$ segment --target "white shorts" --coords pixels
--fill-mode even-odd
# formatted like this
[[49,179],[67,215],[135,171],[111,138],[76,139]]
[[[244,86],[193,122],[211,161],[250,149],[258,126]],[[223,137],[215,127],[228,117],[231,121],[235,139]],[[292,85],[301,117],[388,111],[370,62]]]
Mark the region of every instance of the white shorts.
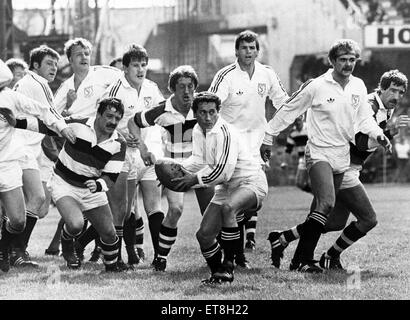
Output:
[[54,171],[54,162],[52,161],[42,152],[39,158],[39,164],[41,181],[43,182],[47,182],[51,177]]
[[22,170],[19,164],[19,162],[15,161],[9,161],[0,163],[0,192],[6,192],[23,186],[22,179]]
[[245,188],[253,191],[256,197],[257,201],[256,207],[251,209],[259,209],[262,205],[262,203],[268,192],[268,187],[266,175],[262,169],[260,169],[257,174],[248,178],[234,178],[228,181],[227,183],[218,185],[215,188],[215,193],[211,201],[211,202],[221,206],[229,198],[233,191],[241,188]]
[[319,162],[325,162],[329,163],[332,169],[334,174],[344,173],[350,166],[350,150],[349,145],[337,148],[323,147],[318,147],[308,143],[306,146],[305,153],[306,165],[308,172],[313,165]]
[[139,150],[136,148],[127,148],[124,163],[121,172],[125,172],[128,173],[128,180],[136,179],[138,175],[138,171],[141,170],[144,165],[142,160],[140,154]]
[[51,194],[52,199],[55,204],[58,200],[64,197],[69,196],[77,201],[82,211],[90,210],[108,204],[108,200],[105,192],[101,192],[91,193],[88,188],[82,188],[74,186],[64,181],[61,177],[54,173],[48,182],[47,186]]
[[22,170],[29,170],[27,169],[36,170],[40,171],[37,159],[34,155],[35,154],[27,153],[23,156],[24,157],[19,158],[18,162]]
[[361,184],[361,182],[359,178],[362,167],[361,165],[351,164],[351,165],[347,171],[345,171],[340,189],[340,190],[345,189],[351,188]]
[[157,177],[155,171],[154,165],[150,165],[152,166],[145,166],[138,171],[137,179],[137,182],[142,181],[156,181],[157,179]]

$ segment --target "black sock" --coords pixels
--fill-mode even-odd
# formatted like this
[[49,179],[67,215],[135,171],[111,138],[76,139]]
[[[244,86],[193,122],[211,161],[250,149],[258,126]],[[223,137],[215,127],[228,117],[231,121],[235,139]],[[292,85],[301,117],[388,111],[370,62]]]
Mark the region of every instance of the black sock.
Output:
[[140,218],[136,220],[135,239],[135,246],[142,249],[143,248],[144,240],[144,223],[142,217],[140,217]]
[[206,249],[201,249],[201,252],[205,259],[210,269],[212,274],[216,272],[221,265],[222,263],[222,251],[220,246],[218,242],[215,242],[212,246]]
[[366,235],[366,234],[362,232],[356,227],[356,223],[355,222],[351,222],[343,231],[341,235],[335,242],[331,248],[327,251],[327,254],[331,257],[338,257],[345,250],[351,245],[358,240]]
[[158,252],[157,250],[158,256],[165,258],[166,258],[170,251],[172,246],[175,242],[177,237],[177,228],[170,228],[163,225],[161,225],[161,228],[159,236]]
[[118,260],[121,261],[122,261],[122,248],[123,230],[123,226],[115,226],[116,236],[117,234],[118,240]]
[[258,213],[257,211],[253,211],[249,219],[246,219],[245,225],[246,239],[248,240],[255,241],[256,226],[257,224],[258,217]]
[[28,210],[26,210],[26,225],[24,230],[21,235],[24,247],[20,249],[22,249],[25,250],[28,245],[29,240],[31,236],[33,230],[38,220],[38,216],[36,215],[32,212]]
[[222,227],[221,236],[221,245],[224,251],[224,256],[225,254],[224,261],[226,261],[233,262],[234,258],[237,254],[240,249],[242,245],[240,242],[240,234],[239,227]]
[[95,229],[93,225],[90,225],[85,231],[81,233],[79,237],[77,238],[77,242],[84,248],[91,242],[99,237],[97,230]]
[[148,220],[151,237],[155,256],[157,255],[159,240],[159,235],[163,219],[164,219],[164,213],[160,211],[158,211],[153,213],[148,216]]
[[123,234],[124,242],[126,246],[134,246],[135,240],[135,233],[136,225],[135,214],[132,212],[130,215],[129,219],[127,219],[124,223]]
[[320,238],[322,232],[327,219],[326,215],[319,212],[314,211],[309,214],[308,218],[302,225],[302,230],[300,239],[295,254],[299,259],[300,262],[304,263],[312,261],[314,256],[314,251]]

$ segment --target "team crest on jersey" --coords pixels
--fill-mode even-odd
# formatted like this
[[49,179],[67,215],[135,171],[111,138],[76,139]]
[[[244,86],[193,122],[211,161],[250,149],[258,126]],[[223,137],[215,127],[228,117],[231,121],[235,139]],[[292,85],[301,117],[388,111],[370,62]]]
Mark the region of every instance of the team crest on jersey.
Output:
[[258,83],[258,94],[262,96],[265,95],[266,91],[266,84],[264,83]]
[[352,105],[355,109],[358,108],[360,101],[360,96],[358,95],[352,94]]
[[152,101],[152,97],[144,97],[144,101],[145,107],[149,107],[150,106]]
[[87,99],[87,97],[91,97],[93,94],[93,86],[89,86],[89,87],[84,88],[84,95]]

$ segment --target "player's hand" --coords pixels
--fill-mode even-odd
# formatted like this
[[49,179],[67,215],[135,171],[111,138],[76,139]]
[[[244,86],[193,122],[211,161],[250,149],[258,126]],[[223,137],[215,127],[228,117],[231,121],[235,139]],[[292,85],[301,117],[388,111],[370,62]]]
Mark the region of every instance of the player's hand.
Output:
[[132,134],[129,133],[124,135],[125,138],[127,143],[127,146],[131,148],[138,148],[140,144],[140,140],[139,138],[135,138]]
[[67,100],[66,107],[67,109],[70,108],[73,103],[77,98],[77,95],[75,90],[71,89],[69,89],[69,91],[67,93]]
[[72,128],[68,127],[66,127],[61,131],[61,135],[68,140],[69,140],[70,143],[74,144],[76,141],[76,134]]
[[10,126],[15,127],[17,122],[14,113],[8,108],[0,107],[0,117],[4,117],[6,121],[7,121]]
[[385,135],[380,135],[382,136],[377,136],[377,140],[380,145],[384,148],[387,153],[391,154],[392,152],[392,145],[390,141]]
[[175,190],[181,192],[187,191],[188,189],[197,184],[199,183],[198,178],[196,174],[195,175],[187,172],[187,171],[182,168],[184,170],[185,174],[183,177],[180,177],[172,179],[171,181],[176,182],[178,182],[176,186],[175,185]]
[[272,145],[262,144],[260,148],[260,154],[264,162],[266,162],[271,158],[272,150]]
[[84,183],[89,190],[93,193],[95,193],[97,189],[97,184],[95,180],[90,179],[90,180],[85,181]]
[[155,155],[148,151],[145,151],[141,152],[140,150],[141,157],[145,165],[146,166],[150,166],[154,164],[155,164],[156,160]]
[[401,128],[408,127],[410,122],[410,118],[407,114],[405,115],[401,115],[397,117],[395,124],[396,128]]

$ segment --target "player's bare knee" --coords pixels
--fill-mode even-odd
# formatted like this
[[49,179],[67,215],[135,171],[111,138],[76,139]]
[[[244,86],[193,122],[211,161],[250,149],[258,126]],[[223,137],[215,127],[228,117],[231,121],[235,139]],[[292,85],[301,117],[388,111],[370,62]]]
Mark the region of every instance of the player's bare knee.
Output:
[[72,235],[79,235],[81,232],[83,228],[84,222],[80,220],[76,221],[74,221],[66,222],[67,231]]
[[370,217],[368,218],[363,220],[359,222],[360,228],[359,226],[360,230],[364,233],[366,233],[368,232],[374,228],[375,228],[378,223],[376,217]]
[[170,220],[174,221],[178,221],[182,214],[183,207],[178,205],[176,206],[170,207],[167,215]]
[[10,225],[14,230],[18,232],[22,232],[25,228],[26,222],[26,220],[24,216],[19,216],[17,217],[9,217],[9,221]]
[[99,234],[103,242],[109,244],[114,242],[116,238],[116,233],[114,228],[105,230],[101,230]]

